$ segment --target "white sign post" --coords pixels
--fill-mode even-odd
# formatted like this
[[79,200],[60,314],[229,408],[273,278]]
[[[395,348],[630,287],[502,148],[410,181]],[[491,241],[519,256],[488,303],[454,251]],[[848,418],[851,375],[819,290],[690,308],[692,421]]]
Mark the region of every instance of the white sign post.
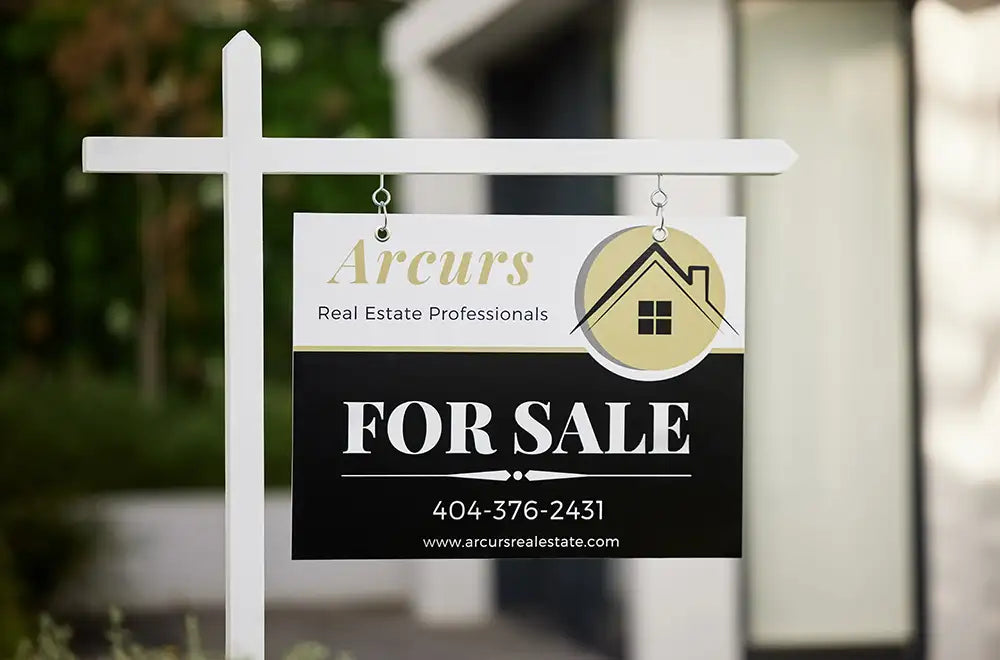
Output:
[[262,135],[261,55],[258,43],[243,30],[223,49],[223,138],[91,137],[83,139],[84,172],[127,173],[207,173],[224,174],[225,272],[226,588],[227,656],[252,660],[264,659],[264,465],[263,410],[263,235],[262,178],[263,174],[341,174],[704,175],[774,175],[791,167],[797,156],[782,140],[495,140],[473,139],[322,139],[266,138]]

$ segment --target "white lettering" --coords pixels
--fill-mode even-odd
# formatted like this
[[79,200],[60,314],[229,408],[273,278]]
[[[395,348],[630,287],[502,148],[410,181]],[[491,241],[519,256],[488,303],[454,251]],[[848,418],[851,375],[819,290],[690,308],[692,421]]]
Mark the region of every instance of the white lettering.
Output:
[[[448,402],[451,412],[451,446],[447,453],[454,454],[468,454],[467,437],[471,434],[476,453],[486,455],[492,454],[497,451],[492,447],[489,435],[483,428],[488,424],[492,417],[492,412],[488,406],[479,402]],[[474,411],[474,419],[471,424],[467,421],[470,408]]]
[[631,450],[625,449],[626,435],[626,408],[630,406],[628,402],[608,402],[609,414],[609,443],[608,454],[645,454],[646,434],[642,435],[637,445]]
[[[441,417],[435,408],[426,402],[416,401],[408,401],[395,408],[389,416],[387,427],[390,442],[392,446],[402,453],[410,455],[424,454],[432,450],[440,439],[442,428]],[[421,449],[412,452],[406,444],[403,430],[405,415],[411,405],[416,405],[422,410],[425,420],[425,435]]]
[[[689,435],[681,430],[681,423],[687,421],[689,403],[669,403],[653,402],[649,404],[653,409],[653,447],[651,453],[656,454],[690,454]],[[669,448],[671,436],[682,439],[682,445],[674,451]],[[678,409],[682,413],[672,425],[669,423],[671,407]]]
[[517,432],[514,433],[514,454],[538,455],[546,452],[552,447],[552,435],[549,429],[540,421],[531,416],[531,406],[538,406],[543,409],[547,421],[550,411],[550,404],[536,401],[530,401],[519,404],[515,410],[515,421],[519,427],[535,439],[536,447],[529,451],[522,446]]
[[344,402],[348,409],[348,417],[347,422],[348,430],[347,454],[366,454],[371,452],[364,448],[364,436],[365,432],[375,435],[374,426],[375,420],[373,419],[366,424],[364,420],[365,406],[372,406],[378,411],[380,418],[383,414],[383,402]]
[[[560,439],[559,443],[553,452],[555,454],[566,454],[563,444],[567,436],[572,435],[579,436],[582,454],[599,454],[603,453],[599,445],[590,419],[585,406],[582,402],[575,402]],[[576,430],[570,430],[571,423]]]

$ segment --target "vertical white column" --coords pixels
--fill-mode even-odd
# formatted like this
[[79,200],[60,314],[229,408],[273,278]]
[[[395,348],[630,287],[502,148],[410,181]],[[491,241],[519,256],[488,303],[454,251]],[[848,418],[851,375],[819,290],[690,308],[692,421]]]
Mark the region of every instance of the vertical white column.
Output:
[[[616,57],[618,109],[617,138],[721,138],[731,136],[734,119],[731,20],[728,0],[629,0],[623,3]],[[732,660],[742,656],[742,636],[740,631],[739,560],[712,559],[644,560],[618,562],[625,612],[629,660],[660,660],[674,657],[689,660]],[[666,215],[725,215],[732,212],[732,181],[726,177],[664,177],[664,187],[669,197]],[[628,177],[619,180],[619,209],[621,213],[653,216],[649,196],[655,185],[655,177]]]
[[263,393],[263,325],[262,170],[259,159],[262,136],[261,58],[259,45],[243,30],[223,49],[223,131],[229,154],[228,170],[224,177],[225,321],[226,556],[226,607],[227,657],[264,660],[264,504]]
[[[397,84],[400,137],[483,137],[485,132],[480,96],[472,75],[462,78],[421,66],[407,71]],[[413,574],[411,602],[415,615],[421,622],[434,625],[466,625],[479,624],[490,619],[494,611],[494,577],[493,562],[483,559],[425,560],[413,562]],[[411,212],[484,213],[488,211],[487,177],[474,175],[452,176],[410,176],[401,177],[403,210]]]
[[[397,129],[400,137],[485,137],[485,119],[481,97],[473,75],[446,74],[422,62],[394,71],[396,82]],[[422,623],[434,625],[471,625],[483,623],[493,616],[495,605],[493,561],[484,559],[422,560],[412,562],[411,603],[415,617]],[[400,211],[423,213],[484,213],[488,211],[487,177],[475,175],[410,175],[398,178]]]
[[[777,133],[794,145],[800,157],[793,170],[775,179],[752,178],[744,184],[750,236],[747,320],[745,490],[748,501],[746,547],[748,608],[747,635],[754,647],[902,646],[914,632],[910,368],[905,60],[900,6],[895,0],[740,3],[743,130],[752,135]],[[935,151],[935,160],[952,175],[956,160],[948,154]],[[950,56],[946,44],[935,44],[935,58]],[[949,217],[948,238],[958,230]]]
[[[469,72],[444,72],[423,62],[394,72],[396,97],[396,120],[398,136],[404,138],[484,138],[487,131],[484,105],[476,74]],[[488,213],[488,179],[480,175],[405,175],[397,178],[401,194],[399,198],[405,211],[417,213]]]

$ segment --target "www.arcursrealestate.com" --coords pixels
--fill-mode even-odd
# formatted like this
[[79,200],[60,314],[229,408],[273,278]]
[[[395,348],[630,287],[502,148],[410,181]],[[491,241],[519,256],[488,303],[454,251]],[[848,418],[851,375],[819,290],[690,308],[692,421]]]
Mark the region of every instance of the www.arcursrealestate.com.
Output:
[[574,548],[618,548],[620,544],[619,538],[541,537],[536,537],[470,538],[424,538],[423,543],[425,548],[460,549],[475,549],[479,548],[498,549],[530,549],[537,548],[541,549]]

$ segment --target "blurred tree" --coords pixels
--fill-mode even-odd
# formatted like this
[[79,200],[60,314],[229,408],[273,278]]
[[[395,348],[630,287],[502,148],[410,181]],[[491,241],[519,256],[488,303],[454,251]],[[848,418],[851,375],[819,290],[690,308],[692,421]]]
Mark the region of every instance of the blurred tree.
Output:
[[[390,134],[389,86],[380,65],[379,32],[397,3],[384,0],[300,0],[296,2],[191,2],[187,0],[34,0],[6,12],[0,26],[0,120],[9,128],[0,137],[0,311],[16,322],[0,327],[0,366],[18,364],[34,370],[83,364],[109,371],[134,368],[142,392],[150,399],[160,398],[165,384],[195,390],[218,384],[222,349],[222,273],[221,177],[177,176],[91,176],[80,173],[80,139],[88,134],[220,135],[220,49],[237,28],[247,26],[262,45],[265,69],[265,134],[279,136],[382,136]],[[265,190],[266,340],[268,377],[286,380],[290,371],[291,215],[295,210],[366,211],[372,182],[356,177],[268,177]]]
[[[81,139],[87,134],[219,135],[221,48],[237,30],[246,26],[262,45],[264,65],[264,132],[273,136],[389,136],[391,111],[388,80],[381,68],[379,33],[397,3],[386,0],[253,2],[210,0],[0,0],[0,197],[0,372],[0,461],[0,648],[24,610],[43,606],[87,548],[88,533],[66,516],[65,504],[79,495],[111,488],[218,486],[222,480],[221,367],[223,328],[221,176],[85,176],[80,167]],[[267,403],[268,482],[288,484],[290,456],[291,236],[293,211],[370,212],[373,177],[268,177],[265,181],[265,372],[268,378]],[[118,389],[119,375],[134,373],[147,399],[169,394],[156,410],[139,404],[130,386]]]
[[[68,96],[70,117],[85,131],[108,126],[116,133],[127,135],[159,135],[163,134],[202,135],[218,132],[218,116],[209,105],[211,84],[217,71],[207,67],[193,68],[186,62],[191,45],[183,43],[184,25],[175,3],[169,0],[152,3],[141,0],[87,0],[80,25],[64,33],[57,42],[50,59],[52,72]],[[172,178],[147,174],[138,176],[138,239],[142,289],[137,326],[137,358],[140,393],[147,402],[161,401],[164,384],[164,330],[169,282],[173,284],[173,297],[182,302],[190,293],[187,289],[186,242],[197,216],[191,177]]]

